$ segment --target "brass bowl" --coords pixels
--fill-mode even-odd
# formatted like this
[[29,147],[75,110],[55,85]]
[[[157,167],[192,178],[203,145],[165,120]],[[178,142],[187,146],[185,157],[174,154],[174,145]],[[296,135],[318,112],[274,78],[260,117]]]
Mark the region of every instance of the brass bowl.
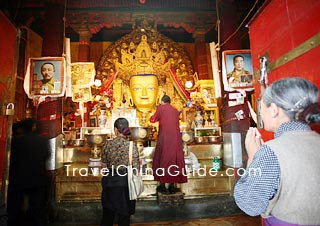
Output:
[[196,144],[203,144],[208,142],[208,138],[204,136],[195,136],[194,139]]
[[152,129],[152,127],[129,127],[130,129],[131,134],[130,135],[130,139],[134,141],[140,141],[144,142],[147,141],[151,133]]
[[217,144],[221,143],[221,137],[219,136],[208,136],[207,138],[209,143],[212,144]]

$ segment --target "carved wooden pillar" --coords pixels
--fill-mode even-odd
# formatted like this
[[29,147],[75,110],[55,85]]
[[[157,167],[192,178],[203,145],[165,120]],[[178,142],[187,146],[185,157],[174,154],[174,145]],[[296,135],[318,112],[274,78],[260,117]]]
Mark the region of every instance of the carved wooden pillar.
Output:
[[195,39],[195,43],[196,63],[196,69],[198,73],[199,79],[209,79],[207,54],[206,50],[205,33],[206,33],[204,30],[200,29],[196,29],[196,30],[193,34],[193,38]]
[[[80,27],[76,29],[79,34],[80,37],[78,55],[78,61],[81,62],[90,62],[90,39],[92,35],[88,27],[86,18],[83,18],[84,20],[80,26]],[[90,116],[89,114],[90,110],[90,104],[86,102],[86,103],[79,103],[79,107],[81,107],[80,105],[82,104],[82,106],[84,109],[84,123],[86,123],[88,124]],[[76,118],[76,123],[77,125],[81,124],[82,120]]]
[[89,62],[90,60],[90,39],[92,35],[90,32],[88,27],[86,23],[83,23],[79,29],[78,31],[80,38],[79,46],[78,57],[79,62]]
[[[220,14],[221,38],[221,43],[222,43],[237,29],[238,25],[237,11],[236,7],[235,2],[234,0],[223,0],[222,2],[221,0],[219,4]],[[228,50],[234,50],[241,49],[241,40],[239,36],[239,32],[236,33],[236,34],[221,47],[221,51]]]

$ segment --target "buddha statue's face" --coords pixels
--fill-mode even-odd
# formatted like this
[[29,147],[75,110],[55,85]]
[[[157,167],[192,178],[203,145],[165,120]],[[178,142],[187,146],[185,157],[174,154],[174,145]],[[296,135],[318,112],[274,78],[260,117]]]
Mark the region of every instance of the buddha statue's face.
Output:
[[130,90],[133,102],[138,110],[145,112],[149,111],[155,106],[158,93],[158,81],[155,75],[134,75],[130,80]]

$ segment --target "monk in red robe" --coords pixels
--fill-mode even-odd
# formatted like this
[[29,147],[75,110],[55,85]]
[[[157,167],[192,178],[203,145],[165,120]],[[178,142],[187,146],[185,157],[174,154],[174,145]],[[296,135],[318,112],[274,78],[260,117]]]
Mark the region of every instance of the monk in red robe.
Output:
[[171,100],[169,96],[164,95],[161,100],[162,101],[161,105],[157,107],[155,114],[149,120],[153,123],[159,121],[159,131],[157,143],[156,148],[153,159],[152,169],[153,169],[154,180],[160,182],[160,184],[157,188],[158,192],[175,194],[175,183],[183,183],[187,182],[187,180],[182,142],[179,125],[179,111],[170,105]]

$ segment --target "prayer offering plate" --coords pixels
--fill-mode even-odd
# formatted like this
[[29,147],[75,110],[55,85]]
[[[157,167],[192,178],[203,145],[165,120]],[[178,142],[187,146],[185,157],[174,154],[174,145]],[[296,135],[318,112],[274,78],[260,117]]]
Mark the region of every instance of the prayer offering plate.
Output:
[[181,134],[182,141],[185,143],[189,143],[193,141],[194,137],[194,132],[192,131],[182,131]]

